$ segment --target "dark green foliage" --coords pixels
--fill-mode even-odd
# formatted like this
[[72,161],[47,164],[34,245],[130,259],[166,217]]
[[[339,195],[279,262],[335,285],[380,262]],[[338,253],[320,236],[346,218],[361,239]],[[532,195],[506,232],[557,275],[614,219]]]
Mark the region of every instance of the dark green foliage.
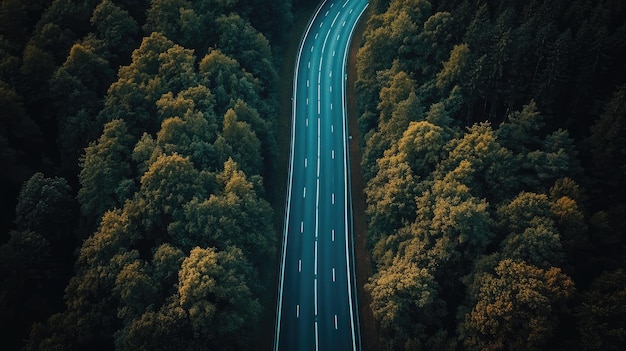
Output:
[[[245,335],[254,333],[262,310],[258,298],[271,283],[259,281],[259,276],[269,277],[277,250],[273,225],[274,211],[264,198],[263,177],[272,174],[277,154],[275,135],[278,79],[274,59],[291,24],[291,2],[286,0],[185,1],[47,0],[22,2],[9,0],[0,2],[0,158],[3,165],[0,209],[2,233],[11,233],[0,238],[1,326],[12,335],[3,343],[11,350],[23,345],[26,350],[109,349],[240,349],[250,347]],[[56,177],[45,178],[39,170]]]
[[371,309],[379,324],[382,343],[387,350],[518,350],[568,349],[584,343],[586,349],[620,347],[624,329],[614,321],[621,311],[606,312],[603,302],[591,305],[591,300],[619,300],[617,290],[594,288],[578,297],[573,285],[583,292],[600,273],[623,268],[624,188],[623,146],[624,86],[626,78],[623,36],[626,17],[626,7],[614,1],[455,1],[395,0],[370,2],[371,13],[357,58],[357,99],[360,131],[363,137],[363,173],[367,181],[368,242],[376,269],[366,287],[372,295]]

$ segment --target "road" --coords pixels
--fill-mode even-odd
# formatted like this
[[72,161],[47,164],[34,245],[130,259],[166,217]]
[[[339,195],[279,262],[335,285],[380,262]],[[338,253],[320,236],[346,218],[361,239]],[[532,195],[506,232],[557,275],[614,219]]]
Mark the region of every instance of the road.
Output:
[[348,47],[356,24],[367,6],[367,0],[325,0],[317,9],[303,36],[296,61],[292,111],[292,132],[288,192],[278,297],[275,350],[361,350],[354,280],[350,198],[349,194],[348,142],[345,90]]

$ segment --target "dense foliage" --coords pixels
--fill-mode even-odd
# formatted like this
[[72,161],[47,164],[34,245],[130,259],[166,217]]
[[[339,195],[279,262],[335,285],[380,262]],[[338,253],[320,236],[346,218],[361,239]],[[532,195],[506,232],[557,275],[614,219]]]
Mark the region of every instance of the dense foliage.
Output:
[[624,227],[626,182],[624,122],[626,118],[626,9],[622,1],[554,0],[510,1],[380,0],[371,2],[371,13],[357,58],[359,119],[363,141],[363,172],[367,180],[368,239],[376,269],[367,286],[372,298],[371,306],[385,350],[513,350],[620,349],[626,342]]
[[148,1],[0,0],[0,148],[2,208],[2,236],[0,240],[0,327],[4,332],[3,348],[28,350],[117,349],[123,350],[246,349],[263,310],[259,301],[273,267],[266,267],[275,258],[278,246],[272,220],[274,211],[266,200],[263,178],[273,174],[277,150],[275,137],[278,81],[275,55],[292,21],[290,0],[154,0]]

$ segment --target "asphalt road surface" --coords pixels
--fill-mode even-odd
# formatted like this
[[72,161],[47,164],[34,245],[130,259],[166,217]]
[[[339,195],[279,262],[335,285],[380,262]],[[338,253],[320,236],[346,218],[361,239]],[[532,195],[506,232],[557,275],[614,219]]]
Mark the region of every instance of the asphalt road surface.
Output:
[[357,22],[367,6],[367,0],[325,0],[317,9],[306,30],[299,49],[294,76],[292,135],[289,178],[279,289],[275,343],[275,350],[295,351],[302,350],[361,350],[354,281],[352,237],[347,150],[349,139],[347,124],[345,91],[346,81],[346,62],[350,40]]

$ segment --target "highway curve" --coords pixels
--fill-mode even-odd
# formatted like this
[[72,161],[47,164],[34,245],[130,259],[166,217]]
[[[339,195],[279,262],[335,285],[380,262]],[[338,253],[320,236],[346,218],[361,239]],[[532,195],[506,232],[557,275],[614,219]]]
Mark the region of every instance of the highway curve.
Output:
[[274,350],[361,350],[353,269],[350,196],[349,192],[348,141],[345,89],[348,47],[357,22],[367,6],[367,0],[325,0],[317,9],[303,36],[296,61],[293,90],[291,149],[286,213],[278,297]]

